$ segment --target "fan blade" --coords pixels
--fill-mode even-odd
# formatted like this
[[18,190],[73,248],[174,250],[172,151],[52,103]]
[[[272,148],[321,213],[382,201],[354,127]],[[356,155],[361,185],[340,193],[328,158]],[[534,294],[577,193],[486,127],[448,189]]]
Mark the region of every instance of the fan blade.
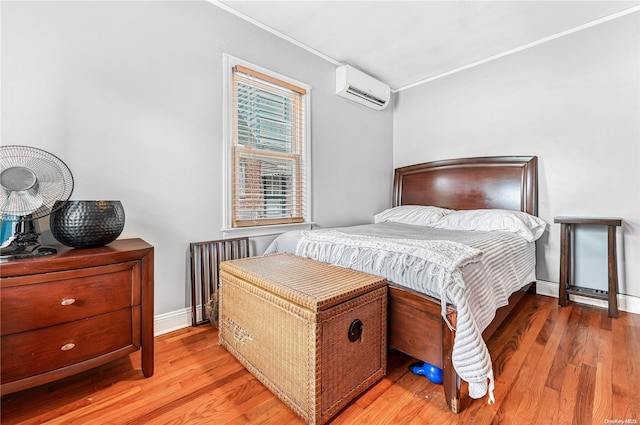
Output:
[[41,193],[43,197],[43,202],[48,205],[52,206],[57,200],[64,200],[68,199],[71,193],[71,187],[67,185],[61,184],[59,182],[39,181],[38,183],[39,189],[39,193]]
[[8,215],[23,216],[31,214],[43,205],[43,200],[41,195],[37,193],[31,193],[28,191],[20,191],[18,192],[11,192],[7,198],[5,203],[2,207],[3,213]]

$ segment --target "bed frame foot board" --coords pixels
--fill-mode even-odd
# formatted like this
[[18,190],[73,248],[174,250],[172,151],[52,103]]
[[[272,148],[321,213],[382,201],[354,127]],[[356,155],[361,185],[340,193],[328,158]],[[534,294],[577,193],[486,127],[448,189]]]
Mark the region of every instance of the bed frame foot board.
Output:
[[441,316],[441,306],[439,301],[409,289],[389,283],[388,322],[388,334],[389,348],[395,349],[419,360],[430,364],[442,369],[444,365],[442,353],[443,330],[442,326],[444,322]]
[[[452,354],[455,337],[455,332],[449,328],[446,322],[442,320],[442,326],[443,342],[442,346],[443,370],[443,383],[445,399],[450,410],[454,413],[460,413],[461,409],[460,378],[453,367]],[[451,307],[447,307],[447,320],[455,330],[457,324],[457,312]]]
[[[443,386],[445,398],[448,406],[452,412],[458,413],[462,412],[461,401],[461,381],[453,366],[452,359],[452,354],[455,337],[455,331],[451,330],[442,318],[440,301],[436,299],[406,288],[389,283],[388,322],[388,334],[389,348],[398,350],[414,358],[443,369]],[[535,282],[531,282],[509,297],[509,304],[497,310],[495,318],[483,333],[483,339],[487,341],[515,308],[520,304],[526,293],[535,294]],[[447,318],[454,330],[457,323],[457,314],[453,306],[447,306]]]

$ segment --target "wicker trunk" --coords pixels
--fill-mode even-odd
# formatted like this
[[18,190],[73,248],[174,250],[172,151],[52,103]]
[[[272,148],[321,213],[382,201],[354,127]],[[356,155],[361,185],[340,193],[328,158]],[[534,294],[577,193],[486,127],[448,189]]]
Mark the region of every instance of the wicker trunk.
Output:
[[220,343],[269,389],[309,424],[321,424],[326,422],[348,403],[382,377],[386,371],[386,330],[387,286],[383,278],[286,254],[277,254],[225,262],[221,264],[220,309]]

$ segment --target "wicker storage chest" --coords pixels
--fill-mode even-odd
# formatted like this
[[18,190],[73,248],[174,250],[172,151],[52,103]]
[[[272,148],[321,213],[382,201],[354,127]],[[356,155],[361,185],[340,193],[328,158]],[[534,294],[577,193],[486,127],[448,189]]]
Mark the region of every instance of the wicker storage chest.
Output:
[[269,389],[309,424],[323,424],[348,403],[382,377],[386,371],[386,329],[387,285],[383,278],[287,254],[276,254],[221,263],[220,308],[220,343]]

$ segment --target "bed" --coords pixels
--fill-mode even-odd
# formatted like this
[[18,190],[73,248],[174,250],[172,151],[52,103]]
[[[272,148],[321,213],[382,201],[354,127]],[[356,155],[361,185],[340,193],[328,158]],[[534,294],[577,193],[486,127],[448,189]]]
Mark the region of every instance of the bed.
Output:
[[[396,271],[386,276],[389,281],[389,303],[388,326],[389,347],[442,369],[445,398],[451,411],[458,414],[461,409],[460,372],[469,383],[469,393],[474,399],[487,393],[492,402],[493,371],[485,342],[508,316],[527,292],[535,291],[535,241],[544,229],[544,221],[535,221],[536,234],[522,243],[520,236],[506,235],[502,232],[472,232],[474,236],[491,233],[491,245],[520,244],[527,260],[514,282],[504,286],[504,299],[494,302],[495,308],[484,306],[491,313],[480,312],[480,319],[472,315],[482,307],[469,308],[461,298],[452,295],[455,291],[444,287],[463,287],[475,278],[476,270],[487,268],[484,263],[502,256],[498,251],[491,257],[482,251],[482,242],[471,242],[440,223],[461,214],[466,215],[489,211],[537,217],[537,156],[502,156],[455,159],[431,162],[397,168],[394,175],[392,216],[400,211],[404,214],[416,206],[427,206],[437,212],[441,209],[447,218],[429,226],[439,227],[428,242],[413,242],[422,231],[414,222],[400,223],[381,221],[381,227],[355,226],[351,228],[331,229],[283,234],[272,243],[266,252],[293,251],[294,242],[297,254],[370,272],[364,265],[382,264],[391,260],[377,252],[368,252],[366,259],[354,260],[356,250],[359,255],[371,245],[389,244],[384,252],[395,251],[392,261],[408,264],[407,255],[412,255],[425,244],[449,243],[441,248],[444,254],[460,257],[455,268],[444,259],[443,266],[430,271],[440,277],[431,282],[434,286],[410,284],[414,277],[403,280],[407,273],[423,273],[422,268],[410,267],[399,273],[399,267],[387,267]],[[468,340],[480,338],[479,348],[472,348],[476,369],[482,370],[481,379],[474,379],[478,371],[468,372],[461,360],[461,340]],[[337,246],[352,250],[336,256]],[[385,233],[389,229],[399,232],[397,238]],[[338,264],[336,258],[350,258],[347,263]],[[492,284],[503,278],[499,275],[492,275]],[[441,241],[450,234],[455,236],[451,242]],[[332,245],[326,245],[324,238],[331,238]],[[408,241],[408,248],[399,245]],[[474,331],[467,330],[470,322]]]

